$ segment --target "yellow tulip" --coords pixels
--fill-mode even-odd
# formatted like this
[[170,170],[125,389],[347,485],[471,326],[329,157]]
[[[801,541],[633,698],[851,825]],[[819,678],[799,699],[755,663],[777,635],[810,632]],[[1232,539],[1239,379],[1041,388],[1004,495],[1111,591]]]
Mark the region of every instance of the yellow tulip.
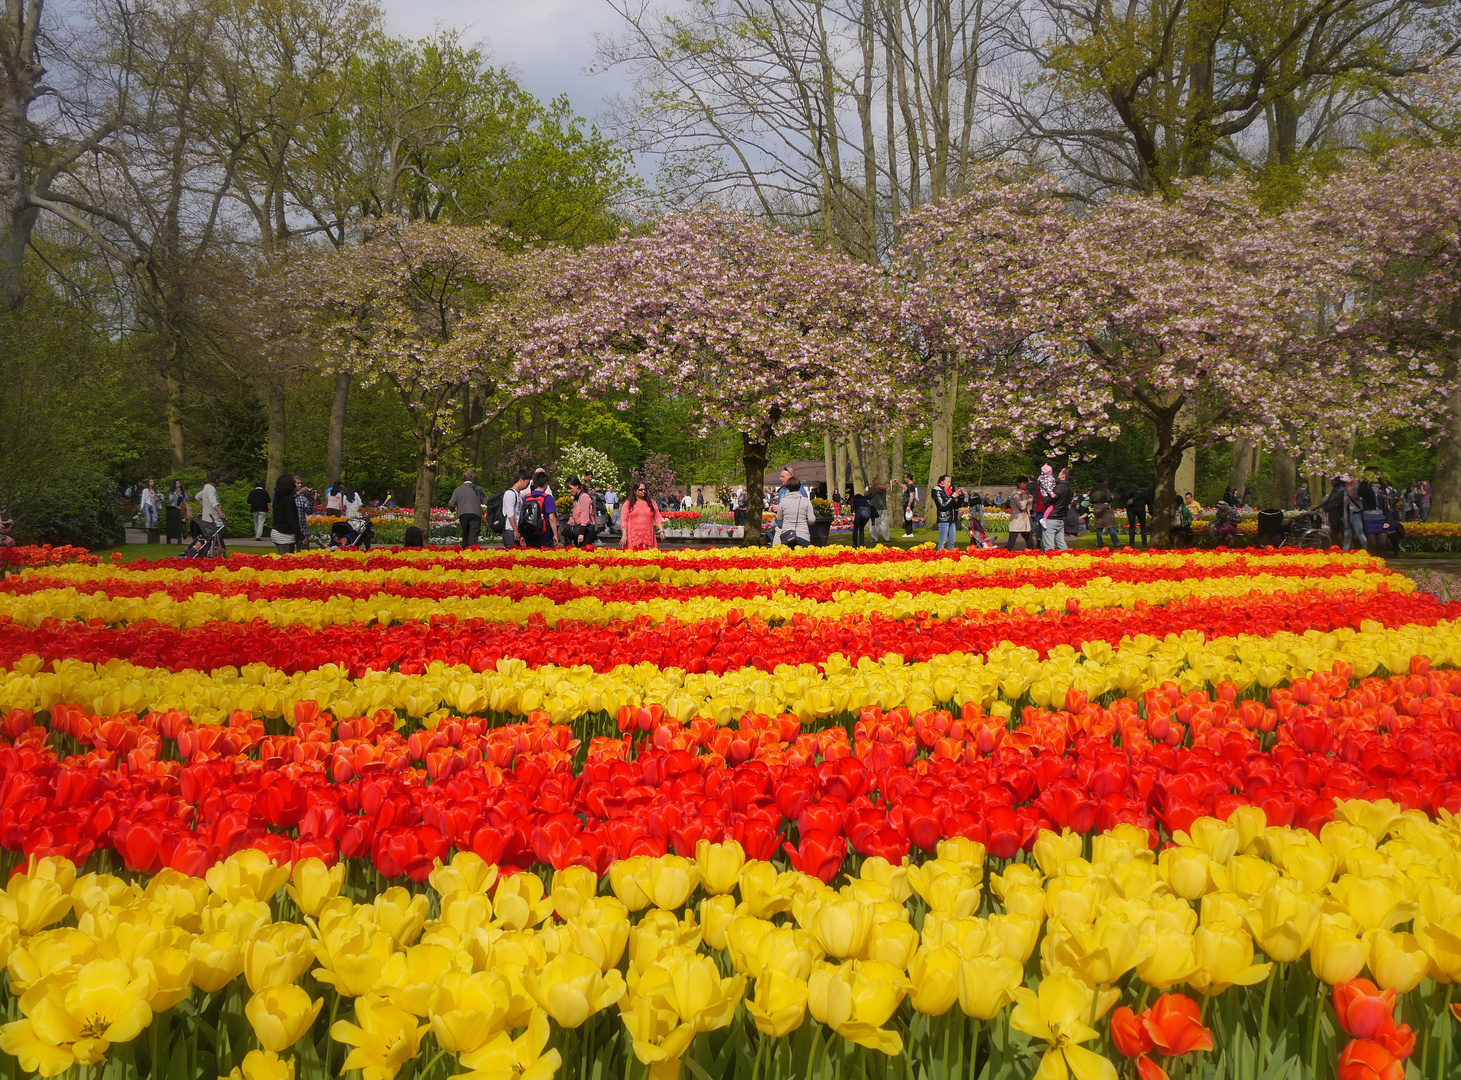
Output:
[[1375,929],[1366,936],[1369,952],[1369,966],[1375,982],[1382,988],[1395,990],[1397,994],[1403,994],[1415,989],[1430,971],[1430,959],[1414,934]]
[[706,944],[713,949],[724,950],[728,946],[726,935],[730,924],[737,914],[736,904],[733,896],[721,894],[706,896],[699,905],[699,920],[703,930],[703,938]]
[[947,861],[957,863],[969,870],[976,873],[982,870],[986,857],[986,848],[982,843],[963,836],[956,836],[940,841],[936,847],[937,858]]
[[1036,1076],[1042,1080],[1065,1076],[1067,1070],[1079,1080],[1117,1080],[1117,1071],[1109,1060],[1079,1045],[1097,1038],[1099,1033],[1087,1025],[1094,1014],[1098,1016],[1102,1011],[1093,991],[1070,976],[1056,972],[1042,978],[1037,992],[1020,986],[1014,991],[1015,1005],[1010,1015],[1011,1027],[1049,1045]]
[[439,1045],[448,1052],[460,1055],[479,1049],[504,1025],[511,1005],[511,993],[508,983],[500,973],[447,971],[431,993],[429,1005],[430,1025]]
[[181,948],[166,947],[155,949],[146,957],[135,960],[132,966],[136,974],[148,977],[152,988],[147,1002],[153,1013],[162,1013],[176,1005],[191,993],[195,962],[189,950]]
[[1303,891],[1293,879],[1281,879],[1260,897],[1256,907],[1250,910],[1246,922],[1258,945],[1272,961],[1287,963],[1297,960],[1309,950],[1320,927],[1322,909],[1320,897]]
[[381,970],[376,989],[394,1003],[419,1017],[428,1016],[431,993],[449,971],[470,971],[470,957],[438,945],[418,944],[402,952],[396,952],[391,955]]
[[1041,829],[1032,848],[1032,852],[1042,873],[1049,877],[1064,874],[1068,863],[1083,858],[1084,837],[1067,828],[1060,833]]
[[1335,809],[1336,819],[1362,829],[1369,835],[1371,844],[1377,843],[1390,833],[1401,822],[1403,814],[1401,807],[1389,799],[1369,800],[1352,799],[1348,800],[1336,800]]
[[536,926],[552,914],[553,902],[547,897],[541,880],[535,873],[520,872],[499,880],[493,900],[496,915],[500,924],[511,930],[519,930]]
[[1150,850],[1151,840],[1147,831],[1132,825],[1119,825],[1111,830],[1092,836],[1092,862],[1096,864],[1107,864],[1127,856],[1149,863],[1155,862],[1155,854]]
[[1211,871],[1212,860],[1208,853],[1195,847],[1171,847],[1162,852],[1157,863],[1160,874],[1173,893],[1186,900],[1197,900],[1216,887]]
[[313,944],[320,967],[314,974],[319,981],[332,985],[338,993],[351,997],[360,997],[372,993],[388,960],[395,951],[395,943],[389,934],[376,928],[341,925],[328,932]]
[[695,859],[700,879],[706,891],[711,894],[731,893],[739,885],[740,874],[746,863],[745,851],[734,838],[714,845],[709,840],[703,839],[697,841]]
[[1362,877],[1347,873],[1340,876],[1330,887],[1331,893],[1353,919],[1362,933],[1369,930],[1393,928],[1396,924],[1413,919],[1419,905],[1407,899],[1405,888],[1398,880],[1384,877]]
[[201,914],[206,905],[210,891],[204,881],[187,876],[171,868],[165,868],[147,882],[144,895],[151,908],[159,913],[169,922],[191,933],[201,930]]
[[687,950],[667,954],[664,963],[641,979],[635,993],[650,997],[660,1004],[673,1008],[683,1023],[691,1025],[697,1032],[715,1030],[726,1026],[731,1022],[744,993],[745,975],[722,977],[713,959]]
[[[413,895],[403,887],[394,886],[377,895],[361,914],[367,914],[376,925],[390,936],[397,948],[404,948],[412,944],[419,936],[423,929],[430,905],[427,897],[421,894]],[[519,875],[532,877],[536,881],[536,875]]]
[[311,967],[315,958],[309,933],[305,927],[290,923],[276,923],[266,928],[244,946],[244,972],[250,989],[256,993],[268,987],[293,983]]
[[1456,914],[1442,919],[1434,919],[1418,916],[1413,922],[1413,932],[1418,942],[1425,951],[1431,962],[1431,976],[1442,983],[1461,982],[1461,914]]
[[806,902],[799,913],[799,922],[810,937],[826,954],[840,959],[859,958],[865,955],[874,920],[874,909],[872,903],[864,899],[845,899],[831,892],[822,897]]
[[1051,879],[1047,884],[1044,897],[1046,913],[1053,919],[1067,919],[1074,922],[1083,923],[1093,921],[1107,897],[1103,887],[1104,882],[1089,876],[1062,875]]
[[293,866],[286,892],[304,916],[317,917],[324,904],[340,894],[344,884],[346,864],[338,861],[334,867],[327,867],[323,861],[315,856],[300,861]]
[[491,923],[492,917],[491,901],[485,894],[459,889],[441,896],[439,918],[435,924],[429,924],[429,928],[435,930],[446,927],[463,935],[470,935]]
[[941,859],[936,859],[919,866],[909,866],[909,880],[916,892],[921,896],[931,909],[957,918],[972,915],[978,909],[982,892],[982,882],[961,865]]
[[958,966],[958,998],[961,1009],[968,1016],[982,1020],[991,1020],[1013,1000],[1014,990],[1023,984],[1024,970],[1022,962],[1007,956],[965,955]]
[[1005,912],[1012,915],[1025,916],[1037,922],[1043,921],[1046,914],[1047,899],[1043,887],[1021,886],[1012,885],[1007,887],[1002,899]]
[[235,1067],[226,1080],[295,1080],[295,1063],[293,1057],[283,1058],[268,1050],[254,1050],[248,1052],[240,1065]]
[[1008,890],[1013,887],[1033,888],[1042,891],[1044,886],[1044,877],[1036,868],[1026,863],[1011,863],[1001,875],[991,875],[990,880],[991,889],[997,897],[1004,898]]
[[215,931],[202,934],[194,938],[190,946],[190,954],[193,961],[192,983],[205,993],[216,993],[244,971],[244,959],[242,951],[236,944],[233,937],[226,931]]
[[235,853],[207,870],[204,876],[208,886],[216,895],[230,902],[257,901],[267,903],[290,876],[290,865],[278,866],[262,851],[251,847]]
[[1177,843],[1183,847],[1201,851],[1208,855],[1212,862],[1221,865],[1225,864],[1238,852],[1242,837],[1236,826],[1212,817],[1201,817],[1194,820],[1186,832],[1179,831],[1173,836]]
[[309,1030],[322,1008],[323,999],[313,1000],[305,990],[296,985],[273,985],[254,994],[245,1005],[245,1014],[263,1048],[274,1053],[282,1053],[291,1047]]
[[1238,922],[1214,922],[1199,926],[1193,936],[1193,949],[1198,969],[1187,982],[1204,995],[1214,995],[1232,985],[1253,985],[1267,979],[1272,963],[1253,964],[1254,949],[1253,940],[1244,927]]
[[676,1080],[680,1072],[680,1059],[688,1049],[697,1032],[693,1025],[682,1021],[672,1008],[663,1007],[649,997],[629,997],[621,1003],[620,1018],[630,1036],[633,1053],[641,1063],[648,1066],[649,1080]]
[[757,1028],[764,1035],[780,1038],[798,1029],[804,1020],[808,997],[808,989],[806,981],[776,968],[767,968],[756,980],[754,997],[746,999],[745,1006]]
[[368,1080],[392,1080],[404,1064],[416,1056],[428,1025],[419,1022],[417,1017],[388,1000],[372,994],[357,996],[354,1007],[356,1023],[340,1020],[331,1025],[329,1035],[337,1042],[352,1047],[341,1066],[341,1070],[361,1069]]
[[604,972],[618,965],[628,943],[631,930],[627,908],[615,897],[600,897],[582,909],[578,918],[566,926],[572,942],[572,951],[577,951],[595,961]]
[[444,896],[462,889],[472,893],[488,893],[498,879],[499,871],[496,865],[488,863],[473,852],[463,851],[454,855],[449,865],[443,865],[439,859],[434,862],[434,868],[428,876],[428,882],[437,893]]
[[918,948],[920,941],[919,934],[909,922],[900,919],[876,918],[865,951],[867,959],[884,961],[906,971]]
[[1355,979],[1364,969],[1368,959],[1368,948],[1351,926],[1337,920],[1326,920],[1322,922],[1311,946],[1309,955],[1312,969],[1317,977],[1329,985],[1336,985]]
[[581,866],[571,866],[555,872],[549,896],[558,917],[566,921],[577,917],[586,904],[594,900],[597,894],[598,879],[592,870]]
[[1150,957],[1156,948],[1154,938],[1149,934],[1143,935],[1143,923],[1134,923],[1123,917],[1104,916],[1090,926],[1064,924],[1064,933],[1054,951],[1057,961],[1075,971],[1093,985],[1104,986],[1115,982],[1142,961]]
[[608,867],[611,887],[616,897],[625,904],[629,912],[637,912],[650,905],[650,898],[641,881],[641,875],[650,858],[641,855],[615,861]]
[[72,910],[73,902],[69,891],[54,879],[17,874],[11,878],[0,895],[0,917],[16,925],[22,935],[29,936],[59,921]]
[[654,906],[662,910],[673,911],[683,907],[690,895],[699,883],[699,872],[695,862],[677,855],[667,855],[648,860],[642,869],[640,879],[645,892]]
[[900,903],[906,902],[912,896],[913,888],[908,876],[908,865],[905,858],[904,862],[895,866],[882,856],[870,856],[863,861],[860,871],[860,878],[866,881],[876,882],[886,887],[892,899]]
[[961,959],[958,952],[950,946],[920,949],[912,959],[908,974],[912,986],[910,1000],[915,1011],[934,1016],[943,1016],[959,999],[959,978]]
[[23,1069],[54,1076],[75,1064],[90,1065],[103,1060],[111,1044],[134,1040],[153,1019],[147,1000],[150,980],[145,976],[135,977],[127,964],[120,959],[92,960],[81,967],[71,983],[49,982],[26,994],[27,1018],[0,1026],[0,1048],[18,1059]]
[[1136,973],[1143,982],[1157,990],[1164,990],[1190,979],[1199,968],[1194,949],[1192,932],[1160,924],[1154,920],[1152,924],[1151,953],[1136,965]]
[[604,974],[592,960],[578,954],[564,954],[546,963],[540,973],[529,970],[523,971],[523,982],[528,992],[541,1008],[562,1027],[577,1028],[595,1013],[619,1001],[626,991],[623,978],[616,969]]
[[224,931],[240,944],[255,936],[272,921],[272,915],[267,902],[243,898],[235,901],[227,900],[215,894],[201,913],[201,932],[206,933]]
[[741,897],[750,916],[761,919],[769,919],[778,914],[790,911],[792,899],[789,874],[780,874],[770,862],[749,861],[742,870],[740,878]]
[[1214,865],[1211,870],[1215,882],[1220,889],[1231,891],[1243,897],[1260,897],[1279,879],[1279,872],[1270,862],[1252,855],[1236,855],[1224,866]]
[[808,981],[808,1009],[818,1022],[829,1026],[851,1042],[893,1056],[902,1052],[903,1044],[900,1034],[882,1027],[897,1009],[911,986],[905,973],[883,962],[854,960],[838,965],[819,963],[813,970]]
[[508,1077],[517,1080],[552,1080],[563,1060],[557,1050],[544,1051],[551,1034],[548,1018],[539,1010],[534,1009],[524,1020],[525,1030],[514,1040],[507,1031],[497,1032],[481,1047],[462,1056],[461,1064],[474,1071],[459,1075],[453,1080],[503,1080]]
[[1259,854],[1262,846],[1262,838],[1267,826],[1266,813],[1258,806],[1242,806],[1233,810],[1228,816],[1227,823],[1238,831],[1238,852],[1246,854]]

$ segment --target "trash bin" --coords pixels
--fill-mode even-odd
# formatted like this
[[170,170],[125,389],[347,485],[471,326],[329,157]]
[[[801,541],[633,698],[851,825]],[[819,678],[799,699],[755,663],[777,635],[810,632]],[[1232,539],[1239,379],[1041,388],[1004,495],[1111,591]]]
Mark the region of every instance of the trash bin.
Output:
[[1262,546],[1275,546],[1281,538],[1284,530],[1284,520],[1283,511],[1276,509],[1265,509],[1259,511],[1257,525],[1257,545]]
[[176,540],[179,544],[183,543],[183,526],[180,508],[168,505],[165,509],[165,532],[166,542],[170,543]]
[[160,543],[160,530],[155,527],[150,527],[146,529],[147,540],[147,544],[152,545]]

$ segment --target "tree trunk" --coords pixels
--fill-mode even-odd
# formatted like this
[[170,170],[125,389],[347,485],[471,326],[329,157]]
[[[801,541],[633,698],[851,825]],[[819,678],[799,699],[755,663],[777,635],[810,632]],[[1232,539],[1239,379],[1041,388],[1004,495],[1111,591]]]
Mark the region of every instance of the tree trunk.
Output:
[[858,435],[854,434],[848,437],[849,458],[853,476],[853,493],[859,493],[866,492],[868,486],[868,476],[862,454],[861,440]]
[[1239,438],[1232,445],[1232,457],[1228,481],[1228,488],[1235,492],[1241,493],[1245,488],[1251,464],[1252,454],[1252,445],[1247,439]]
[[890,483],[896,487],[902,484],[905,471],[904,454],[904,434],[900,428],[891,433],[890,464]]
[[43,0],[12,0],[7,5],[6,32],[0,36],[0,63],[6,75],[0,112],[0,307],[9,312],[18,309],[24,298],[23,267],[24,251],[38,212],[29,205],[30,195],[26,179],[28,120],[28,106],[36,97],[45,70],[37,63],[36,45]]
[[826,496],[829,499],[834,483],[835,466],[832,436],[829,432],[824,432],[824,461]]
[[835,482],[830,486],[840,492],[847,486],[847,446],[845,437],[839,436],[835,445]]
[[350,373],[341,372],[336,375],[333,399],[329,422],[327,456],[327,485],[333,485],[341,479],[343,463],[343,446],[346,415],[351,379]]
[[482,424],[484,412],[482,397],[473,387],[469,386],[466,391],[468,398],[466,413],[467,426],[471,433],[468,437],[466,447],[467,466],[477,471],[480,479],[486,480],[486,475],[481,463],[481,447],[484,435],[484,428]]
[[925,521],[929,520],[932,512],[932,491],[941,475],[952,473],[952,431],[958,384],[957,372],[940,379],[931,395],[931,452],[927,493],[925,503]]
[[747,495],[744,532],[742,547],[759,547],[763,546],[762,527],[765,507],[764,488],[769,438],[743,432],[743,462]]
[[[1446,399],[1443,433],[1437,446],[1432,492],[1431,521],[1461,522],[1461,387],[1456,386],[1461,372],[1461,348],[1452,346],[1452,355],[1446,369],[1447,382],[1454,388]],[[1452,300],[1450,315],[1450,325],[1453,330],[1461,329],[1461,296]]]
[[266,486],[271,492],[283,469],[287,435],[287,395],[284,377],[277,373],[272,373],[266,380],[267,429]]
[[181,367],[175,348],[168,348],[165,364],[165,404],[172,460],[172,468],[175,473],[184,467],[184,428],[182,408],[182,380]]
[[1296,485],[1296,460],[1281,448],[1275,447],[1273,454],[1273,483],[1265,503],[1268,508],[1283,510],[1292,509],[1293,496]]
[[434,438],[429,435],[418,440],[418,459],[413,524],[422,531],[423,537],[429,538],[431,508],[434,504],[438,464],[436,459],[437,449]]
[[1151,414],[1156,434],[1155,465],[1155,480],[1151,527],[1153,543],[1159,548],[1172,546],[1171,522],[1176,508],[1176,500],[1181,497],[1176,491],[1176,476],[1184,451],[1175,448],[1177,405]]

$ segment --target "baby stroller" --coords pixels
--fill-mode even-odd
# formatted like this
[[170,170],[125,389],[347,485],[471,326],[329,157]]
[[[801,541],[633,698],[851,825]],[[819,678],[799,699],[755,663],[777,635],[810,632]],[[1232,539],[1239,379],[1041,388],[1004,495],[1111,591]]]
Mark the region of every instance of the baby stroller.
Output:
[[370,550],[374,537],[373,523],[367,515],[361,515],[332,525],[331,547],[335,550],[352,549]]
[[190,544],[179,553],[178,558],[227,558],[227,551],[223,538],[224,524],[199,520],[195,522],[197,532]]
[[1326,525],[1320,512],[1313,511],[1308,513],[1298,515],[1288,520],[1284,533],[1279,540],[1278,546],[1284,546],[1305,548],[1326,549],[1333,543],[1330,531]]

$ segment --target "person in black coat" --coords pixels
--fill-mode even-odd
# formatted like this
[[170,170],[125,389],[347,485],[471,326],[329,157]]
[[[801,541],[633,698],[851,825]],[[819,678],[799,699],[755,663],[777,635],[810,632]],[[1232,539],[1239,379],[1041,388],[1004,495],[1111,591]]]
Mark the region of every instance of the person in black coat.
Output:
[[1127,510],[1129,546],[1135,546],[1137,532],[1139,528],[1143,545],[1148,544],[1147,529],[1147,514],[1152,502],[1152,494],[1149,489],[1137,488],[1130,491],[1126,497],[1125,504]]
[[273,499],[273,518],[271,538],[279,554],[286,554],[296,550],[303,550],[305,525],[299,516],[295,495],[298,478],[293,474],[283,473],[277,479]]

